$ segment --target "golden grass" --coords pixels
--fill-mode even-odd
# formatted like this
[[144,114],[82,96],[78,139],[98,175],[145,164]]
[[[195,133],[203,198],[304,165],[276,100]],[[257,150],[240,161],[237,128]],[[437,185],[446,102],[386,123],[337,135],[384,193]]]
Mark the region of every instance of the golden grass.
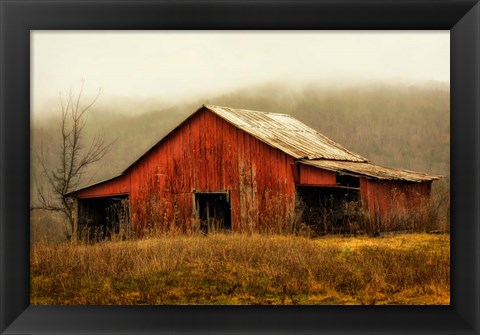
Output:
[[75,245],[67,243],[52,245],[41,243],[33,244],[31,250],[31,304],[37,304],[401,304],[450,304],[450,235],[408,234],[377,238],[328,236],[316,239],[276,235],[214,234],[207,236],[164,236],[136,241],[104,242],[93,245]]

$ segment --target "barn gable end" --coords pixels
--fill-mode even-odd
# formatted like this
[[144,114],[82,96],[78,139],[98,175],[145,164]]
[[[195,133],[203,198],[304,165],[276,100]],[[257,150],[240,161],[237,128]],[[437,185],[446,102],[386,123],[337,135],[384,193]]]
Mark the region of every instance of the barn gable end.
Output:
[[280,221],[286,220],[287,207],[280,213],[280,205],[273,208],[267,208],[266,203],[276,204],[281,197],[285,199],[284,204],[293,203],[294,188],[291,175],[287,173],[289,165],[293,163],[293,159],[287,155],[272,148],[222,119],[207,109],[202,109],[171,133],[153,150],[136,163],[129,171],[131,178],[131,193],[132,219],[141,227],[151,228],[160,221],[166,229],[173,224],[182,229],[190,229],[195,223],[195,193],[226,193],[230,199],[232,228],[236,230],[243,229],[242,224],[255,221],[260,217],[265,217],[263,210],[272,210]]

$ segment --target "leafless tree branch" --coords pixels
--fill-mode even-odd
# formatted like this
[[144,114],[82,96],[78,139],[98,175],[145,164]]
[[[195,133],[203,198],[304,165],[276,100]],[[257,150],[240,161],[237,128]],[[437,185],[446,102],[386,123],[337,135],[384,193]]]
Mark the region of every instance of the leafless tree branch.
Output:
[[[81,184],[83,175],[87,167],[101,160],[112,148],[115,141],[107,142],[105,138],[105,134],[101,131],[95,134],[89,146],[85,148],[84,133],[87,122],[88,112],[98,99],[101,91],[86,105],[82,107],[82,97],[84,89],[83,81],[77,97],[70,91],[64,99],[60,93],[60,133],[61,137],[58,148],[57,159],[54,168],[48,168],[43,146],[41,147],[39,159],[41,171],[40,176],[34,173],[34,180],[38,196],[39,206],[31,206],[31,210],[39,209],[60,212],[67,218],[69,228],[66,237],[72,237],[74,226],[73,204],[65,197]],[[48,190],[39,182],[40,177],[44,179]]]

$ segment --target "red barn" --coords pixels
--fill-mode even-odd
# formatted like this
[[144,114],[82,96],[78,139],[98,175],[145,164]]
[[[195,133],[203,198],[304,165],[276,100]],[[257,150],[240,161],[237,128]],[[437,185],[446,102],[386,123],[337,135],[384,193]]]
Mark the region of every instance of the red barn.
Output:
[[396,207],[410,208],[430,195],[432,181],[440,177],[409,171],[382,167],[372,164],[365,158],[348,150],[289,115],[207,105],[203,105],[126,169],[118,176],[72,192],[68,196],[77,201],[77,213],[78,235],[83,238],[92,236],[94,229],[105,233],[129,231],[141,236],[147,230],[167,231],[173,229],[184,231],[200,229],[206,232],[212,229],[228,229],[234,231],[265,231],[278,232],[291,231],[299,222],[322,228],[326,217],[333,227],[346,214],[349,203],[359,205],[373,215],[385,217]]

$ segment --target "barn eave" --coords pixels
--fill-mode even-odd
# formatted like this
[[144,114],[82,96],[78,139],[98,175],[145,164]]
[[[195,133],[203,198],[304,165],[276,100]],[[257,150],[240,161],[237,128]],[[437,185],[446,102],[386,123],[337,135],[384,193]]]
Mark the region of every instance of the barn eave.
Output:
[[70,192],[66,194],[65,195],[66,198],[74,196],[78,193],[80,192],[99,185],[110,182],[123,176],[124,176],[124,173],[122,173],[112,177],[95,182],[81,187]]
[[388,168],[367,162],[351,162],[328,160],[300,160],[299,163],[334,172],[341,174],[375,180],[388,181],[395,181],[417,182],[415,183],[437,180],[446,176],[438,175],[426,174],[408,170],[402,169]]

